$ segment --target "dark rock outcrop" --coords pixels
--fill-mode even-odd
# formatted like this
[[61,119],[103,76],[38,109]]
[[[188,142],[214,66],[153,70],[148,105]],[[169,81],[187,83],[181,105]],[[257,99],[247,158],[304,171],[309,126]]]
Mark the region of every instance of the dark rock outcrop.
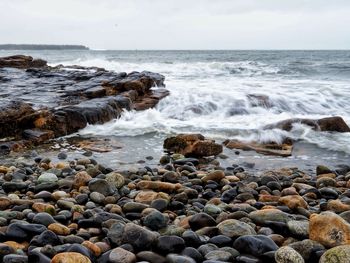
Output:
[[333,116],[335,117],[329,117],[316,120],[310,119],[303,119],[297,118],[293,119],[289,119],[273,124],[268,125],[263,128],[268,129],[273,129],[275,128],[290,131],[295,123],[298,123],[310,126],[315,130],[318,131],[341,132],[350,132],[350,128],[349,127],[342,118],[338,116]]
[[[24,139],[40,143],[52,138],[74,133],[90,124],[101,124],[119,117],[124,110],[143,110],[154,107],[163,98],[170,92],[164,88],[164,76],[159,74],[146,71],[142,72],[132,72],[128,74],[124,72],[118,73],[104,70],[103,68],[74,66],[65,67],[61,65],[54,67],[47,66],[46,62],[27,56],[13,56],[0,59],[0,71],[1,77],[0,96],[0,138],[13,137],[17,140]],[[45,107],[41,104],[45,102]]]
[[45,67],[47,66],[47,62],[41,59],[33,59],[33,57],[29,56],[20,55],[16,55],[14,56],[4,57],[0,58],[0,68],[8,67],[13,68],[25,69],[32,68],[40,68]]

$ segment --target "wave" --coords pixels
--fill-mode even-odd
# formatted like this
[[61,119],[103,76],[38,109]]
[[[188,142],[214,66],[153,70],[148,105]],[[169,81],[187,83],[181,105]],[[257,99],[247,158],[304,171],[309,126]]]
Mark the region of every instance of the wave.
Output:
[[[350,124],[350,108],[348,104],[350,97],[349,83],[345,78],[339,80],[310,77],[302,74],[300,69],[310,67],[309,63],[294,63],[293,67],[286,68],[285,64],[279,65],[248,60],[242,61],[171,61],[166,58],[156,61],[136,61],[132,59],[125,61],[114,58],[101,56],[75,59],[59,62],[68,65],[76,64],[84,66],[96,66],[120,72],[142,71],[146,70],[160,73],[166,75],[166,84],[171,94],[160,102],[156,108],[140,112],[124,112],[121,118],[102,125],[89,126],[79,133],[93,135],[138,136],[152,133],[165,134],[196,132],[219,139],[225,139],[229,138],[250,141],[266,142],[271,141],[281,142],[284,138],[289,137],[317,145],[318,147],[350,153],[350,140],[347,135],[315,132],[306,126],[297,126],[290,132],[278,130],[266,130],[262,129],[265,125],[291,118],[303,118],[316,119],[336,115],[341,116]],[[315,67],[312,61],[311,66]]]

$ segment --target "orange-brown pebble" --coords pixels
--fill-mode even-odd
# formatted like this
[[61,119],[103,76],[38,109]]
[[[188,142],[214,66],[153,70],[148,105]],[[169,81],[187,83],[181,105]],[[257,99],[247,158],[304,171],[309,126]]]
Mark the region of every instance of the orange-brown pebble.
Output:
[[280,203],[285,205],[288,206],[289,209],[295,209],[299,207],[305,208],[309,207],[308,206],[307,202],[300,196],[298,195],[288,195],[290,196],[285,196],[280,198],[279,201]]
[[74,178],[73,187],[77,189],[82,186],[86,186],[87,184],[92,178],[87,172],[83,171],[79,172],[74,176]]
[[69,228],[59,223],[53,223],[49,225],[48,228],[50,230],[56,234],[59,235],[69,235],[71,231]]
[[139,182],[136,184],[137,188],[143,190],[147,189],[151,190],[169,192],[173,192],[181,188],[182,187],[181,184],[177,183],[176,184],[158,181],[147,181],[143,180]]
[[91,263],[91,260],[87,257],[79,253],[75,252],[65,252],[57,254],[52,258],[51,263]]
[[81,244],[86,247],[97,257],[102,253],[101,250],[101,248],[95,244],[89,241],[85,241]]

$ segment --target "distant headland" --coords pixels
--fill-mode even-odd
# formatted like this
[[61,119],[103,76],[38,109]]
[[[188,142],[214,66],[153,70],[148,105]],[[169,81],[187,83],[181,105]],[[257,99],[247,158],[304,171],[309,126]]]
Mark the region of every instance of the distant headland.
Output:
[[81,45],[56,45],[36,44],[0,44],[0,50],[89,50],[89,48],[85,46]]

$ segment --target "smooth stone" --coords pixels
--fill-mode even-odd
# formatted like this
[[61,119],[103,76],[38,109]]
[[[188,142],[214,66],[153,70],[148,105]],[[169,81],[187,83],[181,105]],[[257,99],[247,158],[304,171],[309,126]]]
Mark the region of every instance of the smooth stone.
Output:
[[302,238],[308,238],[309,234],[309,221],[300,221],[292,220],[287,222],[287,226],[289,230],[290,233],[294,236]]
[[38,182],[40,183],[55,182],[59,181],[58,180],[58,177],[53,173],[45,173],[41,174],[38,178]]
[[215,250],[210,252],[205,255],[205,259],[209,260],[222,261],[231,261],[232,257],[231,253],[225,251],[219,250]]
[[275,253],[275,257],[276,263],[291,263],[289,262],[296,263],[303,263],[305,262],[302,256],[296,251],[292,248],[287,246],[286,246],[279,248]]
[[28,256],[24,255],[12,254],[10,254],[3,257],[3,263],[28,263]]
[[320,243],[326,247],[334,247],[336,246],[350,244],[350,224],[346,222],[343,218],[336,214],[332,212],[327,211],[320,214],[312,214],[310,217],[309,234],[309,238]]
[[171,171],[166,172],[163,176],[164,180],[164,181],[172,183],[178,183],[181,178],[181,177],[177,172]]
[[275,251],[279,248],[278,247],[274,242],[273,240],[268,237],[261,235],[245,235],[247,236],[242,236],[236,239],[233,244],[233,247],[241,253],[251,254],[252,255],[256,256],[260,256],[267,252],[271,251]]
[[206,204],[203,210],[203,211],[208,214],[212,216],[216,216],[222,212],[222,209],[219,207],[215,205],[211,204]]
[[156,199],[152,201],[150,206],[153,208],[154,208],[162,212],[162,211],[166,210],[166,209],[168,205],[168,201],[164,199]]
[[121,244],[122,237],[124,230],[125,225],[123,222],[117,221],[119,222],[115,222],[109,229],[107,233],[107,236],[109,240],[113,243],[117,245]]
[[225,177],[225,173],[221,170],[216,170],[212,172],[211,172],[202,178],[201,180],[206,183],[209,181],[214,181],[219,182]]
[[122,237],[122,242],[131,244],[134,248],[136,250],[146,250],[151,247],[156,242],[157,238],[157,234],[133,223],[127,223],[124,228],[124,231]]
[[113,249],[109,255],[109,262],[112,263],[132,263],[136,262],[136,257],[133,253],[122,248],[118,247],[118,248]]
[[91,194],[90,192],[90,197],[91,201],[93,201],[95,203],[99,204],[103,203],[104,199],[105,201],[105,196],[102,194],[98,192],[92,192]]
[[198,249],[199,252],[204,256],[209,253],[209,252],[214,251],[219,249],[216,245],[208,243],[208,244],[201,245]]
[[233,219],[229,219],[224,221],[217,225],[220,234],[227,236],[231,238],[235,238],[240,236],[249,235],[255,235],[256,233],[254,229],[248,224],[238,220]]
[[87,257],[79,253],[75,252],[65,252],[57,254],[52,258],[51,263],[91,263],[91,260]]
[[219,236],[215,236],[209,239],[208,243],[210,243],[214,244],[219,247],[229,246],[232,245],[232,239],[229,237],[225,235],[217,235]]
[[198,213],[194,215],[189,219],[189,224],[192,230],[196,230],[200,229],[204,227],[211,226],[216,226],[216,222],[213,217],[205,213]]
[[53,232],[49,230],[45,230],[45,231],[41,233],[42,234],[36,236],[32,239],[30,244],[36,246],[40,246],[42,247],[48,244],[53,245],[53,246],[56,245],[61,244],[61,242],[57,235]]
[[277,209],[275,209],[271,208],[273,209],[266,209],[254,211],[248,214],[249,218],[253,220],[253,222],[257,224],[262,225],[269,221],[281,222],[285,223],[291,220],[291,216],[288,214]]
[[321,257],[319,261],[319,263],[350,263],[350,245],[342,245],[330,249],[325,252]]
[[136,255],[138,260],[144,261],[152,263],[166,263],[166,261],[165,257],[162,256],[151,251],[143,251],[141,252],[140,252]]
[[16,239],[14,240],[21,239],[25,239],[25,240],[29,239],[34,236],[40,234],[46,230],[46,227],[42,225],[38,224],[31,224],[17,223],[13,223],[8,226],[8,227],[6,231],[6,237]]
[[191,257],[182,256],[174,254],[168,254],[166,258],[168,263],[197,263],[193,260],[195,259],[189,258]]
[[113,186],[118,189],[120,189],[125,183],[125,178],[120,174],[115,172],[111,172],[105,176],[106,181]]
[[115,191],[112,187],[106,180],[94,178],[95,179],[90,180],[88,184],[90,192],[98,192],[106,196],[112,195]]
[[163,214],[158,211],[153,211],[144,218],[143,221],[144,226],[145,226],[151,229],[152,230],[156,231],[160,229],[165,228],[167,225],[167,220]]
[[46,227],[50,225],[51,224],[56,222],[53,217],[49,214],[45,212],[39,212],[41,213],[37,213],[33,218],[33,223],[40,224],[46,226]]
[[203,261],[203,257],[201,253],[199,251],[192,247],[186,247],[181,253],[181,255],[189,257],[193,259],[197,262],[201,262]]
[[325,249],[324,246],[317,242],[309,239],[305,239],[305,240],[294,242],[288,245],[298,252],[304,259],[308,263],[311,258],[312,254],[316,251],[320,251]]
[[186,231],[182,233],[182,237],[185,241],[187,247],[197,247],[203,244],[203,240],[201,238],[198,234],[191,230],[186,230]]
[[149,207],[148,205],[136,202],[129,202],[125,204],[124,203],[123,210],[126,213],[137,212],[135,213],[140,212],[141,212],[145,209]]
[[181,237],[175,236],[160,236],[158,239],[157,248],[159,252],[166,255],[166,254],[178,252],[182,251],[185,247],[185,241]]

